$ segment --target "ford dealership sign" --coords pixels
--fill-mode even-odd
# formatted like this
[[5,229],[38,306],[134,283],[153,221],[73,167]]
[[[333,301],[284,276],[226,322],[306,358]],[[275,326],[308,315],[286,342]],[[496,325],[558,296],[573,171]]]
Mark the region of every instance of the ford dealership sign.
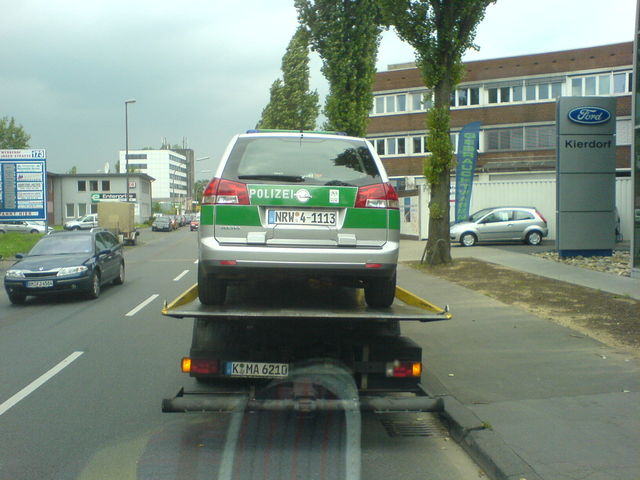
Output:
[[593,125],[602,124],[608,122],[611,117],[611,113],[604,108],[592,106],[585,106],[571,109],[568,113],[568,117],[572,122],[585,125]]

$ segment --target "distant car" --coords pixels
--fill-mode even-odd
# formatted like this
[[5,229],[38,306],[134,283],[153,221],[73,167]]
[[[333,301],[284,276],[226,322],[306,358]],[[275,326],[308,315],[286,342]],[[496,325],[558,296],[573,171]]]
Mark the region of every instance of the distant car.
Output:
[[0,221],[0,234],[11,232],[23,232],[35,234],[41,233],[39,234],[48,233],[54,231],[54,229],[50,227],[46,227],[43,223],[37,223],[33,221],[23,220],[18,220],[16,221]]
[[548,234],[547,222],[543,215],[534,207],[495,207],[483,209],[471,215],[467,221],[456,223],[450,227],[450,240],[467,247],[472,246],[479,242],[494,241],[522,241],[531,245],[539,245]]
[[256,280],[321,278],[350,287],[363,288],[367,304],[378,309],[392,305],[395,293],[400,230],[399,201],[375,149],[366,139],[335,134],[311,132],[269,132],[252,131],[232,138],[216,174],[204,191],[199,235],[198,289],[200,302],[204,304],[224,304],[228,283]]
[[77,219],[65,222],[63,226],[65,230],[89,230],[93,228],[98,227],[98,214],[89,214]]
[[165,216],[159,216],[161,217],[156,217],[152,224],[152,231],[172,231],[173,229],[172,222],[170,218]]
[[190,231],[197,231],[199,228],[200,220],[198,216],[194,216],[191,221],[190,224]]
[[29,253],[16,255],[18,261],[5,272],[4,287],[11,302],[15,304],[23,304],[28,296],[50,295],[65,292],[79,292],[91,298],[98,298],[102,286],[110,282],[122,284],[125,278],[125,265],[122,246],[111,232],[97,229],[86,232],[59,232],[44,236],[35,244]]

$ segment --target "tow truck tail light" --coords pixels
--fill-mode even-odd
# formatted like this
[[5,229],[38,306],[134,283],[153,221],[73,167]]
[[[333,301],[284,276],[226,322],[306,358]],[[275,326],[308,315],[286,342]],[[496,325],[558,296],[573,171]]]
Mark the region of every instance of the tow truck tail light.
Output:
[[219,373],[219,360],[203,359],[195,359],[188,357],[183,357],[181,364],[181,369],[183,373],[206,374],[215,374]]
[[383,183],[381,184],[377,184],[359,187],[355,203],[355,208],[370,208],[393,209],[399,209],[399,202],[398,195],[390,183]]
[[422,366],[421,362],[397,362],[388,363],[386,366],[386,377],[404,378],[415,377],[420,377],[422,370]]
[[213,178],[206,188],[203,193],[202,202],[203,205],[225,204],[249,205],[249,198],[246,184],[218,178]]

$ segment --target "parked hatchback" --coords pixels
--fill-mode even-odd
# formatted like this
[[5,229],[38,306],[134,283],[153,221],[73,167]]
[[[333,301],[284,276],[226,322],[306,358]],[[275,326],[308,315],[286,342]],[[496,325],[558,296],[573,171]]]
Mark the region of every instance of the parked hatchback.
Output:
[[45,225],[44,223],[40,223],[32,221],[24,220],[18,220],[14,221],[0,221],[0,234],[10,232],[22,232],[35,234],[40,233],[51,233],[54,229]]
[[364,288],[367,304],[376,307],[388,307],[394,300],[399,240],[399,221],[398,198],[373,147],[364,139],[333,134],[302,132],[250,132],[232,138],[214,177],[204,191],[200,216],[198,280],[200,301],[204,304],[220,304],[224,302],[228,283],[259,279],[324,278],[350,286]]
[[62,293],[78,293],[96,299],[100,294],[102,285],[108,283],[123,284],[125,276],[125,268],[122,245],[114,235],[100,229],[94,229],[90,231],[59,232],[44,236],[35,244],[28,254],[17,254],[18,261],[6,271],[4,279],[4,285],[10,301],[15,304],[22,304],[29,295],[50,295]]
[[548,234],[547,221],[535,207],[494,207],[480,210],[469,217],[468,221],[457,223],[450,227],[450,238],[452,242],[459,242],[464,246],[474,246],[477,242],[494,241],[522,241],[531,245],[539,245]]

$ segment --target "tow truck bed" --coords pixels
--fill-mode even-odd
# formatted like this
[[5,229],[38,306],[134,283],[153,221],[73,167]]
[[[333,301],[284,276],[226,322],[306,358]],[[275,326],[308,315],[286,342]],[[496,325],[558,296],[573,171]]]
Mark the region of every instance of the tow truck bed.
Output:
[[[260,284],[229,289],[227,301],[223,306],[206,306],[199,303],[196,284],[162,309],[165,316],[194,319],[193,336],[189,357],[183,358],[183,370],[200,381],[196,388],[186,392],[184,388],[173,397],[163,400],[163,411],[231,411],[240,408],[270,410],[325,410],[359,408],[381,410],[410,410],[433,411],[440,408],[440,404],[427,396],[420,385],[422,366],[422,351],[419,345],[400,334],[400,322],[430,322],[451,319],[448,308],[442,309],[398,287],[393,305],[385,309],[368,308],[358,290],[313,283],[288,285]],[[345,396],[341,391],[351,392]]]

